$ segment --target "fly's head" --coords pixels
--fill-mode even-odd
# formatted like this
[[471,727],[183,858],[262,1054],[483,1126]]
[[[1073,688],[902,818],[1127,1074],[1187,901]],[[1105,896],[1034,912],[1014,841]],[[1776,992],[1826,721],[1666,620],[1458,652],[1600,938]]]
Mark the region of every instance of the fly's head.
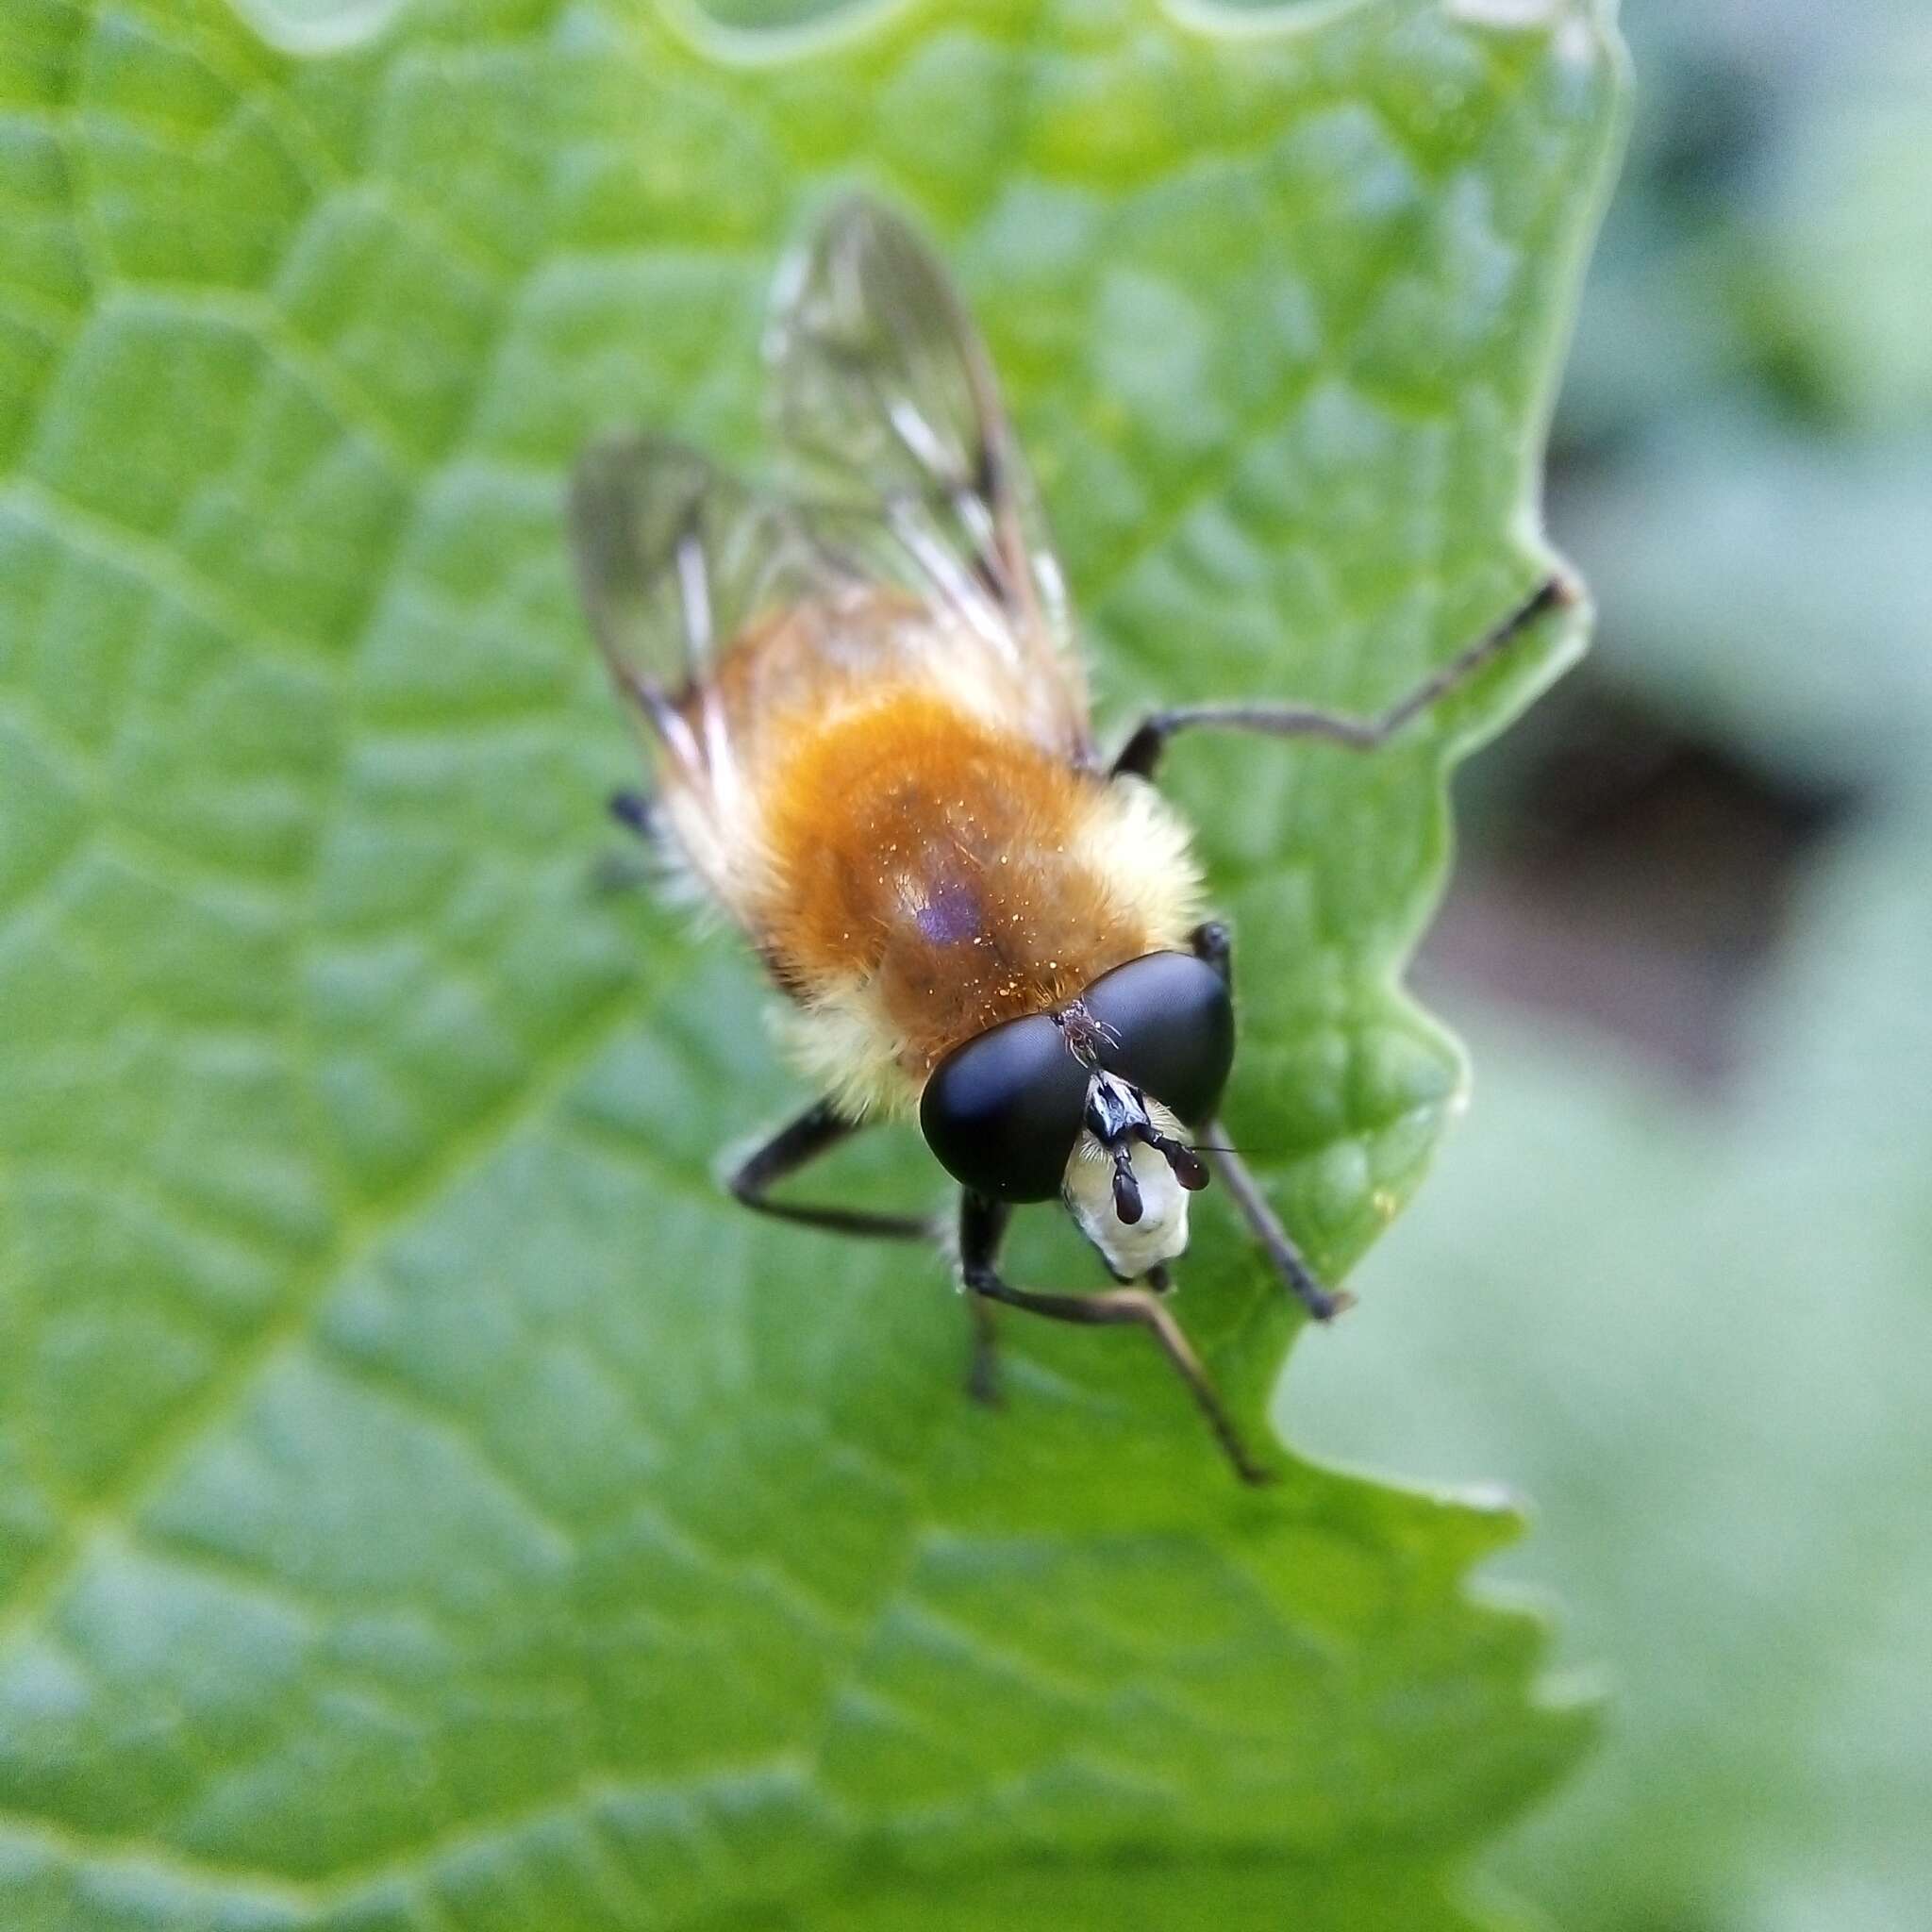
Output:
[[1117,1278],[1140,1280],[1185,1251],[1189,1196],[1208,1183],[1208,1170],[1187,1137],[1212,1116],[1227,1078],[1235,1044],[1232,1008],[1225,978],[1214,966],[1190,954],[1158,951],[1129,961],[1101,977],[1071,1007],[1005,1022],[961,1043],[936,1066],[921,1098],[921,1129],[941,1164],[966,1187],[993,1199],[1017,1203],[1059,1197]]

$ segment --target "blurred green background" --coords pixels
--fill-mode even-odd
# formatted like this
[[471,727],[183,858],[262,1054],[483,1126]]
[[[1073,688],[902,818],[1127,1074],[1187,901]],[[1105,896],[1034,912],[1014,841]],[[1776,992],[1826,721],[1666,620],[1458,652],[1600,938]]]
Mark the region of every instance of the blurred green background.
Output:
[[[1555,1608],[1567,1690],[1602,1686],[1608,1720],[1596,1751],[1551,1804],[1480,1860],[1513,1895],[1571,1932],[1904,1932],[1932,1923],[1932,1652],[1923,1609],[1932,1582],[1924,1497],[1932,1477],[1932,1417],[1924,1391],[1932,1357],[1932,1018],[1923,993],[1932,953],[1932,593],[1923,557],[1932,529],[1932,27],[1921,0],[1827,10],[1797,0],[1627,0],[1622,18],[1640,78],[1630,158],[1593,270],[1555,434],[1549,476],[1549,523],[1589,578],[1602,610],[1597,649],[1457,779],[1462,858],[1412,978],[1426,1004],[1466,1037],[1475,1071],[1474,1102],[1413,1207],[1355,1274],[1359,1308],[1297,1347],[1279,1411],[1300,1450],[1402,1481],[1507,1485],[1538,1516],[1536,1533],[1484,1574],[1499,1593],[1533,1592]],[[526,1793],[554,1778],[529,1737],[554,1735],[564,1790],[575,1790],[574,1707],[536,1691],[589,1676],[572,1645],[605,1640],[594,1660],[625,1686],[651,1634],[638,1615],[641,1578],[673,1576],[647,1535],[602,1550],[611,1568],[587,1591],[529,1564],[533,1583],[460,1522],[447,1545],[428,1541],[405,1509],[415,1488],[453,1483],[444,1461],[414,1464],[366,1427],[358,1436],[325,1379],[288,1377],[240,1418],[254,1460],[212,1465],[260,1478],[239,1506],[219,1483],[206,1513],[234,1523],[269,1551],[264,1570],[326,1595],[331,1557],[367,1534],[366,1514],[416,1588],[419,1569],[454,1596],[448,1679],[416,1666],[424,1625],[402,1617],[371,1637],[370,1626],[325,1617],[301,1625],[300,1643],[347,1632],[358,1695],[310,1707],[289,1698],[287,1783],[183,1829],[250,1836],[249,1803],[313,1828],[294,1849],[321,1868],[388,1802],[390,1818],[423,1807],[391,1720],[408,1699],[362,1698],[373,1655],[404,1657],[434,1718],[421,1761],[444,1749],[488,1795]],[[572,1089],[509,1150],[509,1164],[479,1170],[474,1197],[428,1203],[458,1232],[446,1236],[431,1279],[420,1242],[392,1277],[360,1266],[357,1214],[324,1204],[351,1232],[341,1299],[337,1247],[294,1211],[291,1249],[300,1250],[291,1336],[327,1306],[339,1355],[418,1370],[412,1345],[475,1413],[508,1468],[557,1454],[557,1487],[568,1505],[663,1483],[653,1445],[617,1403],[600,1416],[561,1349],[521,1406],[498,1400],[498,1358],[521,1363],[517,1318],[552,1315],[550,1291],[563,1276],[578,1298],[558,1324],[601,1337],[604,1324],[641,1341],[625,1401],[655,1364],[682,1398],[710,1311],[692,1306],[691,1330],[625,1299],[657,1198],[615,1160],[594,1168],[580,1161],[581,1114],[628,1160],[636,1116],[674,1077],[641,1036],[589,1106]],[[517,997],[558,1010],[617,1005],[640,976],[631,933],[641,910],[584,912],[591,855],[578,843],[605,769],[578,724],[619,731],[564,588],[553,478],[571,441],[558,395],[580,404],[614,378],[575,351],[575,313],[559,309],[554,360],[509,366],[507,408],[478,432],[484,450],[512,465],[514,490],[460,501],[436,531],[453,559],[446,583],[417,558],[419,599],[395,621],[407,638],[387,674],[423,668],[444,635],[495,654],[507,717],[538,708],[550,759],[529,790],[520,766],[514,826],[482,758],[451,768],[475,782],[454,818],[444,772],[422,785],[419,823],[414,767],[351,828],[375,877],[404,823],[429,853],[468,809],[496,841],[484,854],[501,889],[456,910],[515,908],[505,930],[543,926]],[[239,1891],[225,1868],[177,1863],[170,1767],[144,1788],[152,1755],[200,1748],[184,1707],[210,1707],[249,1750],[283,1668],[280,1624],[224,1624],[220,1591],[166,1595],[113,1537],[81,1596],[81,1642],[50,1591],[57,1634],[125,1666],[70,1675],[65,1654],[31,1655],[13,1681],[14,1710],[58,1735],[70,1761],[17,1723],[0,1751],[25,1763],[0,1824],[25,1827],[1,1879],[26,1894],[41,1861],[125,1885],[128,1915],[118,1923],[193,1925],[207,1921],[206,1899],[242,1899],[225,1924],[312,1924],[300,1884],[249,1903],[256,1868],[288,1848],[253,1840]],[[1528,1732],[1553,1766],[1573,1732],[1556,1718],[1516,1722],[1519,1681],[1534,1668],[1527,1633],[1503,1619],[1450,1630],[1452,1596],[1465,1553],[1501,1532],[1372,1492],[1376,1562],[1366,1603],[1401,1564],[1424,1584],[1403,1597],[1404,1615],[1439,1619],[1443,1657],[1492,1641],[1498,1717],[1471,1699],[1462,1715],[1480,1745]],[[731,402],[686,376],[722,360],[714,337],[739,328],[748,368],[755,286],[775,220],[751,194],[731,228],[736,254],[716,277],[673,261],[665,282],[678,302],[641,281],[614,305],[635,301],[676,325],[651,341],[653,373],[698,418]],[[871,1587],[882,1565],[872,1546],[820,1535],[831,1512],[809,1487],[813,1461],[786,1434],[783,1414],[742,1466],[723,1458],[712,1490],[698,1492],[761,1591],[759,1564],[783,1530]],[[795,1689],[801,1655],[789,1606],[725,1630],[715,1676],[666,1670],[652,1689],[692,1685],[692,1733],[717,1729],[717,1684],[774,1730],[810,1716],[817,1684]],[[397,164],[425,174],[472,235],[490,273],[496,241],[513,256],[525,239],[503,213],[537,164],[515,149],[522,121],[474,146],[444,139]],[[1457,1782],[1409,1725],[1458,1721],[1454,1672],[1430,1678],[1367,1612],[1368,1654],[1391,1662],[1386,1712],[1366,1673],[1340,1708],[1351,1719],[1373,1704],[1376,1724],[1403,1740],[1406,1763]],[[1225,1821],[1201,1769],[1220,1734],[1204,1730],[1185,1788],[1209,1857],[1192,1877],[1247,1896],[1250,1920],[1271,1924],[1280,1913],[1280,1888],[1326,1874],[1294,1841],[1279,1869],[1219,1855]],[[236,0],[292,45],[355,42],[396,12],[390,0]],[[490,335],[479,324],[463,354],[413,364],[386,337],[344,335],[369,369],[397,380],[412,431],[426,412],[408,385],[446,401],[451,370],[481,363]],[[167,202],[174,178],[127,147],[125,175],[198,235],[223,273],[255,240],[244,222],[195,224],[226,204],[205,190]],[[937,1906],[959,1922],[1017,1924],[1002,1883],[1021,1895],[1040,1875],[1024,1865],[1006,1878],[992,1866],[1006,1840],[968,1840],[961,1865],[988,1880],[983,1896],[962,1880]],[[730,124],[722,114],[659,132],[667,192],[714,183]],[[431,54],[404,75],[424,125],[446,134],[485,64]],[[1280,1748],[1312,1784],[1326,1753],[1363,1787],[1375,1786],[1355,1730],[1323,1707]],[[1153,1866],[1097,1859],[1092,1924],[1122,1923],[1123,1898],[1142,1917],[1161,1911]],[[100,37],[98,82],[145,77],[162,32],[158,7]],[[1443,1922],[1434,1914],[1437,1863],[1466,1838],[1428,1840],[1414,1886],[1397,1872],[1380,1924]],[[355,153],[367,133],[353,75],[308,77],[309,113]],[[692,1253],[712,1260],[709,1132],[673,1151],[689,1198]],[[1124,132],[1124,150],[1184,100],[1149,91],[1097,96],[1093,131]],[[879,1305],[904,1284],[879,1262],[821,1257],[827,1287]],[[232,206],[260,216],[266,231],[280,214],[245,141],[230,153]],[[1278,1693],[1289,1679],[1275,1656],[1226,1693],[1242,1718],[1297,1707]],[[584,59],[597,10],[558,7],[556,35],[531,45],[544,63]],[[293,554],[325,589],[358,591],[368,575],[358,536],[340,556]],[[244,945],[220,955],[245,1006],[259,1000],[280,1026],[274,981]],[[53,1359],[101,1407],[145,1420],[87,1354]],[[49,1831],[19,1790],[41,1782],[81,1817],[105,1816],[101,1843],[59,1821]],[[1173,1641],[1185,1658],[1193,1593],[1128,1630],[1135,1646]],[[467,1006],[428,1004],[437,1069],[446,1087],[448,1041],[480,1038]],[[525,1909],[480,1859],[458,1876],[478,1912]],[[1362,1932],[1363,1870],[1345,1872],[1325,1923]],[[1323,1579],[1284,1540],[1268,1560],[1320,1609]],[[246,99],[259,56],[236,57],[208,86],[221,125],[228,89]],[[1443,12],[1490,24],[1534,16],[1518,0],[1446,0]],[[151,237],[134,204],[108,196],[115,243],[140,257]],[[876,1374],[914,1358],[904,1352],[927,1307],[901,1297],[905,1330],[871,1357]],[[542,1214],[595,1225],[601,1241],[559,1257]],[[414,1196],[379,1194],[366,1217],[372,1256],[391,1212],[409,1230]],[[958,1691],[957,1728],[984,1714],[989,1701],[953,1661],[948,1692]],[[121,1343],[158,1380],[172,1371],[116,1307]],[[462,333],[409,299],[392,305],[441,349]],[[318,1753],[343,1736],[378,1740],[344,1769],[317,1771]],[[0,1326],[0,1365],[34,1364],[25,1323]],[[169,422],[145,459],[158,471],[192,468]],[[750,1231],[733,1234],[723,1272],[744,1274],[779,1246],[753,1250]],[[592,937],[561,973],[546,905],[569,908],[556,930]],[[748,1017],[714,1066],[736,1072],[758,1054]],[[1106,1675],[1106,1711],[1132,1714],[1135,1669]],[[692,1912],[724,1924],[714,1874],[691,1880]],[[1055,1609],[1066,1592],[1016,1569],[1012,1593]],[[1031,379],[1071,361],[1049,325],[1035,345]],[[1055,1698],[1041,1705],[1041,1757],[1049,1764],[1067,1720]],[[719,17],[770,19],[774,0],[713,0]],[[815,1812],[802,1824],[773,1807],[798,1843],[837,1836]],[[932,1385],[919,1374],[904,1383],[904,1406],[924,1426]],[[1108,9],[1068,8],[1067,26],[1106,38]],[[485,1299],[456,1269],[478,1252],[498,1299]],[[714,975],[716,956],[682,948],[680,970],[693,982]],[[240,747],[278,767],[289,749],[270,731]],[[305,723],[277,726],[319,769],[318,736]],[[662,1748],[639,1724],[629,1768],[649,1770]],[[724,1596],[704,1597],[690,1618],[708,1643]],[[712,1087],[709,1041],[674,1041]],[[574,654],[560,672],[530,641],[568,637]],[[437,685],[390,687],[440,719]],[[7,1524],[17,1555],[46,1526],[24,1516]],[[112,146],[118,124],[52,117]],[[37,1924],[82,1924],[60,1891]],[[399,923],[418,916],[408,890],[376,906]],[[726,1778],[720,1810],[763,1822]],[[1361,1867],[1380,1867],[1382,1843],[1345,1837]],[[291,558],[236,543],[234,555],[276,571]],[[159,1820],[160,1857],[123,1820]],[[840,1923],[892,1924],[892,1898]],[[1181,1469],[1171,1479],[1188,1511],[1207,1513]],[[112,1511],[76,1510],[78,1546]],[[879,1775],[884,1810],[900,1802],[892,1759]],[[512,1073],[484,1065],[478,1090],[514,1087]],[[791,1508],[782,1483],[796,1480],[821,1513]],[[593,101],[627,131],[632,101]],[[256,1117],[231,1106],[225,1128],[239,1140]],[[375,499],[345,483],[341,500],[364,515]],[[64,1314],[82,1298],[50,1267]],[[1154,103],[1144,122],[1114,112],[1115,102]],[[724,990],[750,1014],[749,974]],[[476,1579],[511,1574],[513,1589],[490,1596]],[[181,974],[193,1003],[210,992],[198,972]],[[217,1573],[222,1590],[252,1580],[238,1565]],[[1325,1642],[1304,1644],[1320,1688]],[[783,1864],[762,1841],[742,1865]],[[383,1924],[425,1924],[413,1902]],[[807,16],[811,0],[775,0],[780,12]],[[791,1926],[831,1923],[809,1903]],[[1024,321],[1055,321],[1051,304],[1027,306]],[[345,1467],[371,1473],[365,1491],[341,1479]],[[1306,1493],[1331,1497],[1348,1486],[1311,1481]],[[534,903],[530,880],[554,886],[555,901]],[[1322,1803],[1277,1811],[1289,1827]],[[210,1091],[229,1067],[207,1073]]]
[[1461,777],[1463,858],[1414,982],[1471,1045],[1474,1101],[1418,1203],[1356,1275],[1363,1304],[1346,1326],[1296,1351],[1285,1405],[1303,1447],[1367,1467],[1445,1480],[1506,1476],[1533,1501],[1539,1526],[1500,1574],[1560,1597],[1563,1655],[1608,1680],[1611,1722],[1587,1770],[1494,1863],[1573,1932],[1896,1932],[1932,1923],[1932,1655],[1926,1500],[1932,1482],[1932,1023],[1924,994],[1932,951],[1932,24],[1922,6],[1627,2],[1622,18],[1639,77],[1633,145],[1594,266],[1551,452],[1549,521],[1601,603],[1592,658]]

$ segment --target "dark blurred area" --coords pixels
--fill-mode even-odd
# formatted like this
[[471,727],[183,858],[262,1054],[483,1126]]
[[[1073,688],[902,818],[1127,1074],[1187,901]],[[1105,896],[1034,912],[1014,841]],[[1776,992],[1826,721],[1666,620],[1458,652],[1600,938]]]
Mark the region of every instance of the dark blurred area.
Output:
[[1458,989],[1588,1025],[1692,1086],[1717,1085],[1736,1068],[1740,1000],[1786,938],[1799,874],[1857,801],[1857,788],[1784,774],[1588,672],[1560,688],[1536,719],[1535,743],[1498,788],[1416,971],[1424,991],[1454,1002]]
[[1931,1593],[1932,1407],[1924,1393],[1932,1341],[1932,13],[1899,0],[1827,9],[1791,0],[1627,0],[1623,16],[1639,79],[1630,157],[1598,251],[1551,446],[1548,521],[1601,607],[1591,658],[1460,776],[1462,860],[1412,980],[1471,1044],[1474,1096],[1430,1188],[1357,1277],[1362,1307],[1299,1350],[1285,1411],[1292,1437],[1315,1454],[1421,1478],[1508,1480],[1539,1515],[1504,1577],[1560,1599],[1557,1695],[1610,1693],[1595,1761],[1499,1862],[1499,1874],[1573,1932],[1913,1932],[1932,1922]]

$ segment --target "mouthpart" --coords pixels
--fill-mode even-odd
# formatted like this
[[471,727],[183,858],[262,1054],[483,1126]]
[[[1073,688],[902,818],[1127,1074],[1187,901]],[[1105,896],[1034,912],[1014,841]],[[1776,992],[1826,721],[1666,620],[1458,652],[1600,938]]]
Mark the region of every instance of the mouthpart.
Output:
[[1096,1071],[1090,1083],[1083,1128],[1066,1167],[1062,1193],[1069,1210],[1118,1279],[1136,1280],[1181,1254],[1187,1246],[1189,1194],[1207,1184],[1208,1172],[1197,1155],[1179,1139],[1180,1124],[1168,1109],[1113,1074]]

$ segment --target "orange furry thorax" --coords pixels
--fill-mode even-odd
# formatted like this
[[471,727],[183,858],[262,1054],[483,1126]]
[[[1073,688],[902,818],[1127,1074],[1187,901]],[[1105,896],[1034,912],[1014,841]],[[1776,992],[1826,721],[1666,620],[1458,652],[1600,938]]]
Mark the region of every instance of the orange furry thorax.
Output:
[[806,1006],[864,990],[904,1074],[917,1083],[952,1046],[992,1024],[1069,1001],[1102,973],[1170,939],[1149,929],[1143,908],[1111,884],[1091,831],[1110,790],[1103,778],[1065,762],[1021,732],[1005,730],[933,685],[911,679],[788,714],[758,797],[768,867],[754,921],[775,977]]

